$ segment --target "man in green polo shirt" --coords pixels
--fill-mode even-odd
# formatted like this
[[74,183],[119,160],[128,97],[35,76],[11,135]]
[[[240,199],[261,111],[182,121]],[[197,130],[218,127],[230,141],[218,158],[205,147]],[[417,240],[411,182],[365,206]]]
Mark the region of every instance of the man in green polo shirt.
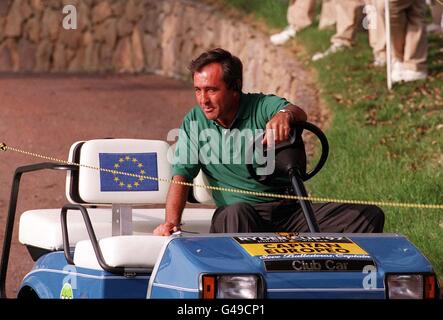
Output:
[[[205,52],[192,62],[190,66],[194,82],[195,93],[198,104],[185,117],[181,126],[173,166],[173,180],[177,182],[190,182],[196,177],[200,170],[204,172],[211,186],[249,190],[260,192],[280,193],[285,191],[281,188],[266,186],[252,179],[246,166],[248,160],[247,151],[251,142],[258,135],[264,131],[263,145],[277,144],[288,139],[291,127],[295,121],[307,121],[307,116],[302,109],[277,96],[260,94],[246,94],[242,92],[242,62],[226,50],[219,48]],[[212,220],[211,232],[266,232],[281,231],[294,232],[307,231],[307,226],[298,201],[276,199],[223,191],[213,190],[212,194],[217,207]],[[322,232],[382,232],[384,223],[384,215],[380,208],[373,206],[345,205],[330,203],[317,203],[312,206]],[[184,185],[172,183],[167,196],[165,222],[154,229],[154,234],[167,236],[180,229],[181,216],[186,203],[189,187]],[[271,173],[273,168],[267,168]],[[274,162],[265,161],[269,164]]]

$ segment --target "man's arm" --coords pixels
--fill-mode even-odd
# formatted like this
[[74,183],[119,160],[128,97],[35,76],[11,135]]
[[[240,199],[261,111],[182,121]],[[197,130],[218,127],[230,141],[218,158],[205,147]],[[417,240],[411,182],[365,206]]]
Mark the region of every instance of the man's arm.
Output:
[[294,122],[303,121],[307,121],[307,115],[304,110],[297,106],[292,104],[288,104],[284,109],[288,110],[291,114],[294,120]]
[[[270,119],[266,125],[266,131],[273,130],[275,143],[277,144],[281,142],[286,141],[289,137],[290,130],[295,122],[302,121],[306,121],[307,117],[306,113],[299,107],[295,105],[289,104],[283,109],[288,111],[286,112],[278,112]],[[267,145],[267,136],[266,133],[262,143]]]
[[[180,226],[182,213],[185,206],[190,186],[180,185],[182,184],[171,183],[169,188],[167,197],[166,202],[166,210],[165,223],[159,225],[153,232],[154,235],[167,236],[171,235],[174,232],[180,230]],[[173,181],[183,182],[187,182],[186,178],[182,176],[174,176]]]

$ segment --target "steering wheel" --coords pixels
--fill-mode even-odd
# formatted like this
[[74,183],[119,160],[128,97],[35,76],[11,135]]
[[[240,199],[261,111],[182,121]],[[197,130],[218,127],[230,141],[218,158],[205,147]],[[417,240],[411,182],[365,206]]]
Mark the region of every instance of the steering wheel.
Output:
[[[287,185],[282,180],[276,181],[276,178],[283,177],[289,177],[289,173],[297,174],[303,181],[307,181],[317,174],[326,162],[329,151],[329,145],[326,137],[322,131],[316,126],[308,122],[296,122],[292,133],[289,140],[281,143],[275,146],[275,164],[274,171],[265,175],[261,175],[257,174],[256,169],[253,164],[247,163],[247,169],[252,178],[263,184],[283,187],[284,186],[290,186],[290,179],[286,179]],[[303,129],[312,132],[320,141],[322,148],[320,158],[312,171],[306,173],[306,154],[302,137]],[[249,148],[247,153],[249,159],[252,159],[256,144],[261,143],[262,135],[256,138],[254,142]],[[263,154],[267,155],[267,150],[265,149]]]

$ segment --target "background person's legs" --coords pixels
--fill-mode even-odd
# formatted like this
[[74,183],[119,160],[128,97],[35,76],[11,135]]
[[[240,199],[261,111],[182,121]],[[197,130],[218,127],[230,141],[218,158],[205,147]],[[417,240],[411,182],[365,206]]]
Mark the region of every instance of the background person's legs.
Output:
[[295,36],[297,31],[307,27],[312,24],[315,16],[315,6],[316,0],[291,0],[288,9],[287,14],[288,26],[282,31],[278,33],[274,34],[270,37],[270,41],[275,45],[282,45]]
[[309,26],[313,23],[315,16],[315,8],[316,0],[292,0],[290,6],[288,7],[287,18],[289,25],[293,27],[295,31],[299,31]]
[[443,16],[442,18],[443,12],[443,3],[440,3],[435,0],[434,0],[432,4],[430,6],[432,18],[432,22],[431,24],[427,26],[427,31],[430,32],[440,31],[441,33],[443,30]]
[[312,61],[317,61],[351,46],[354,40],[355,34],[357,30],[361,15],[361,10],[363,6],[363,0],[338,0],[334,1],[336,12],[336,33],[331,39],[331,46],[324,52],[318,52],[312,56]]
[[416,71],[426,71],[427,67],[427,38],[425,18],[426,12],[426,5],[424,1],[418,0],[414,0],[407,11],[408,20],[405,44],[403,64],[406,69]]
[[390,0],[390,13],[391,35],[391,40],[393,52],[393,59],[397,61],[403,62],[404,51],[406,35],[407,27],[407,19],[406,10],[410,4],[412,0]]
[[335,2],[336,14],[337,20],[336,29],[336,33],[331,39],[331,44],[338,44],[347,46],[351,46],[354,40],[355,35],[358,28],[360,14],[363,4],[362,0],[340,0]]
[[375,28],[368,28],[369,38],[369,43],[372,49],[374,58],[374,66],[384,66],[386,63],[386,47],[385,24],[385,19],[384,0],[365,0],[367,5],[372,5],[375,10],[374,15],[375,21]]
[[433,23],[438,24],[436,25],[441,25],[442,18],[443,12],[443,4],[441,3],[436,2],[432,5],[431,6],[431,12],[433,20]]
[[394,56],[394,67],[392,73],[392,78],[393,82],[403,81],[412,81],[425,79],[427,75],[426,67],[427,53],[427,40],[425,20],[426,4],[423,0],[390,0],[391,20],[391,38]]
[[334,27],[336,23],[336,14],[335,3],[334,5],[335,0],[324,0],[322,1],[321,12],[319,22],[319,29],[324,29],[332,27]]

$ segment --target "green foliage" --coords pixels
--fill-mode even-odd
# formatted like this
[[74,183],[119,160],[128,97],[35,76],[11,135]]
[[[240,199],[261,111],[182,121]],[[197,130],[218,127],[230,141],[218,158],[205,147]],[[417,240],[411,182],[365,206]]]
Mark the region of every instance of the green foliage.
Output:
[[287,25],[286,16],[286,12],[288,4],[288,0],[224,0],[224,1],[241,10],[249,14],[253,14],[260,19],[265,21],[269,26],[274,27],[281,28]]

